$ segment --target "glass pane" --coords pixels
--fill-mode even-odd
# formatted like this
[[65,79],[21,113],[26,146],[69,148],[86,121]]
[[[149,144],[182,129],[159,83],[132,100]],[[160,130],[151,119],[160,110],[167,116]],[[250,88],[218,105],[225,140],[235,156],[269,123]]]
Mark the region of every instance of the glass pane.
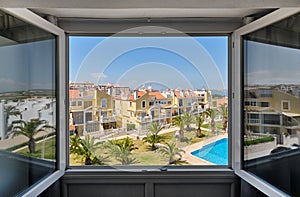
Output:
[[[214,37],[191,37],[184,34],[175,37],[151,36],[124,36],[116,35],[109,37],[93,36],[70,36],[69,40],[70,78],[69,90],[70,108],[70,165],[74,166],[87,165],[107,165],[116,167],[120,165],[140,165],[144,166],[155,165],[228,165],[228,137],[227,132],[228,106],[227,86],[228,50],[228,37],[224,36]],[[83,102],[84,106],[74,105],[79,102]]]
[[56,42],[54,36],[40,29],[26,23],[14,17],[0,11],[0,57],[1,61],[0,66],[0,140],[0,192],[1,196],[14,196],[23,191],[47,175],[51,174],[55,170],[56,156],[56,100],[55,77],[55,52]]
[[300,159],[300,81],[299,73],[300,57],[300,14],[294,16],[245,36],[243,41],[244,45],[244,162],[244,168],[248,171],[264,179],[285,192],[293,196],[300,196],[300,191],[299,187],[300,181],[300,169],[299,165]]

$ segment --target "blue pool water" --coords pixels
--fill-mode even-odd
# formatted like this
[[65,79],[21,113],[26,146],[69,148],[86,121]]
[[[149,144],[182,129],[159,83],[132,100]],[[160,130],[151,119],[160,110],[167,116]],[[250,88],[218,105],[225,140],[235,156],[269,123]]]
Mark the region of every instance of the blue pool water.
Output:
[[191,154],[197,157],[208,161],[217,165],[228,165],[228,138],[224,138],[222,139],[217,141],[210,144],[204,146],[200,149],[191,152]]

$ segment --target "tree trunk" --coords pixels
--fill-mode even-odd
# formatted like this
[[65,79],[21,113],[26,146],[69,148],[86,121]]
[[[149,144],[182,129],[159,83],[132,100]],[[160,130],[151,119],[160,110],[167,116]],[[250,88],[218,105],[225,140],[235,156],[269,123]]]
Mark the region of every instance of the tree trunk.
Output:
[[156,145],[154,144],[152,144],[151,149],[153,151],[157,149]]
[[211,123],[211,131],[214,132],[215,130],[215,122],[212,118]]
[[179,130],[179,136],[180,142],[183,142],[184,140],[184,132],[181,128],[181,130]]
[[170,158],[169,161],[169,165],[170,165],[174,164],[175,160],[172,158]]
[[88,156],[85,160],[85,165],[92,165],[92,162],[90,158]]
[[227,125],[227,121],[228,123],[227,119],[224,119],[223,122],[223,128],[226,133]]
[[35,153],[35,139],[34,138],[30,138],[28,142],[28,146],[30,154],[31,153]]
[[201,136],[201,128],[199,126],[197,129],[196,135],[199,139]]

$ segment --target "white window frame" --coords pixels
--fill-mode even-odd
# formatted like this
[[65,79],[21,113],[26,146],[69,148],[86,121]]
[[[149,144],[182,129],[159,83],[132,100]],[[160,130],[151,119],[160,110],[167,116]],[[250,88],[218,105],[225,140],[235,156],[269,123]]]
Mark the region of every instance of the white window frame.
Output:
[[262,179],[242,169],[242,159],[241,132],[244,128],[241,128],[241,122],[245,120],[241,119],[242,106],[243,107],[241,100],[242,90],[242,79],[241,77],[243,73],[241,73],[242,69],[242,40],[242,36],[255,31],[259,29],[267,26],[300,12],[300,8],[281,8],[238,29],[233,32],[232,55],[233,66],[231,71],[232,77],[231,82],[233,90],[232,103],[232,130],[235,132],[232,132],[232,166],[236,174],[244,180],[262,192],[269,196],[279,196],[277,197],[290,196],[285,193]]
[[[106,98],[102,98],[101,101],[101,107],[103,108],[107,108],[107,99]],[[105,106],[103,106],[103,101],[105,101]]]
[[[290,111],[290,100],[281,100],[281,110],[284,111]],[[283,106],[284,103],[287,103],[288,105],[288,109],[284,109]]]
[[67,85],[66,76],[66,66],[65,61],[66,49],[65,32],[61,29],[55,25],[42,18],[29,10],[25,8],[0,8],[5,12],[22,20],[28,23],[38,27],[44,30],[57,36],[57,62],[58,64],[56,74],[59,75],[57,78],[58,89],[57,89],[59,105],[58,107],[59,111],[59,114],[56,114],[61,117],[56,119],[60,121],[57,123],[57,131],[59,136],[56,148],[60,150],[57,155],[57,170],[50,175],[46,178],[40,180],[36,183],[28,188],[26,192],[22,196],[24,197],[37,196],[54,183],[60,178],[64,175],[66,167],[66,134],[67,126],[66,118],[67,114],[66,101],[66,83]]

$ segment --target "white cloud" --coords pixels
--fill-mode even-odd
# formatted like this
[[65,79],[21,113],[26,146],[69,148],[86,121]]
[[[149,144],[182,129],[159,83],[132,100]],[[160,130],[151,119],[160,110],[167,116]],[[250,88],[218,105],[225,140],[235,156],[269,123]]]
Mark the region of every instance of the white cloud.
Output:
[[4,85],[3,86],[7,85],[9,86],[11,85],[24,87],[28,84],[24,83],[21,82],[17,81],[16,81],[12,79],[5,78],[1,78],[0,80],[0,84]]
[[89,75],[93,78],[97,79],[101,79],[108,78],[106,77],[108,76],[103,73],[92,73]]
[[296,72],[290,72],[290,69],[286,68],[287,69],[282,69],[281,71],[273,70],[259,70],[254,72],[250,72],[247,74],[247,78],[248,84],[294,84],[299,84],[300,82],[300,73]]

